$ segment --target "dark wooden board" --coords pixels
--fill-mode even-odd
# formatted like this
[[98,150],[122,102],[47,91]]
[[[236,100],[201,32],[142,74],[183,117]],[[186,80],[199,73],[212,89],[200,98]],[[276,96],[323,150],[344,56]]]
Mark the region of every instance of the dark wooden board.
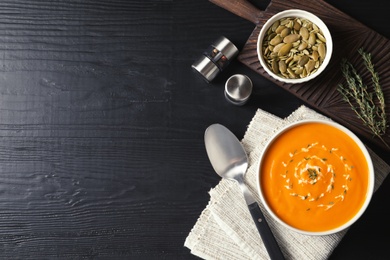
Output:
[[[309,0],[305,1],[295,0],[284,1],[280,0],[271,0],[267,8],[263,11],[257,9],[244,1],[228,1],[223,4],[218,1],[210,0],[218,5],[254,23],[256,26],[238,56],[238,60],[259,74],[301,99],[308,105],[347,127],[370,142],[388,151],[390,150],[380,139],[374,136],[368,127],[364,125],[347,103],[343,100],[337,89],[338,85],[345,82],[340,65],[342,57],[349,59],[361,74],[365,83],[371,85],[371,76],[365,68],[362,60],[357,50],[361,48],[372,54],[372,59],[380,78],[380,82],[385,95],[387,110],[387,121],[390,121],[390,43],[388,39],[329,4],[321,0]],[[319,17],[327,24],[333,38],[333,54],[329,65],[322,75],[309,82],[298,84],[287,84],[276,80],[269,76],[260,65],[257,54],[257,44],[259,32],[264,24],[270,17],[279,12],[288,9],[301,9],[311,12]],[[386,143],[390,145],[390,130],[382,137]]]

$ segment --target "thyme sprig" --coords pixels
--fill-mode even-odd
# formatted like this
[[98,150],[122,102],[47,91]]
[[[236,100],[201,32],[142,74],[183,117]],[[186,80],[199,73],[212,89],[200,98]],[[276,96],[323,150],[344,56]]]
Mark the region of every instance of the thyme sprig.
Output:
[[379,107],[377,107],[377,115],[381,120],[378,121],[378,127],[380,130],[381,135],[385,134],[386,133],[387,123],[386,119],[385,102],[384,94],[382,90],[381,86],[379,82],[379,76],[377,72],[376,72],[373,64],[371,60],[371,55],[370,53],[366,53],[362,50],[364,49],[359,49],[358,51],[362,56],[365,65],[371,74],[375,93],[379,103]]
[[347,59],[343,59],[341,63],[341,68],[344,78],[346,79],[347,85],[339,84],[338,91],[342,94],[343,98],[351,107],[356,114],[373,133],[376,136],[388,147],[390,146],[383,140],[382,136],[386,133],[387,126],[387,121],[385,107],[386,109],[384,95],[379,80],[379,76],[375,69],[371,59],[371,54],[366,52],[361,48],[357,51],[362,57],[365,66],[371,74],[374,92],[370,92],[367,85],[363,82],[362,78],[355,68]]

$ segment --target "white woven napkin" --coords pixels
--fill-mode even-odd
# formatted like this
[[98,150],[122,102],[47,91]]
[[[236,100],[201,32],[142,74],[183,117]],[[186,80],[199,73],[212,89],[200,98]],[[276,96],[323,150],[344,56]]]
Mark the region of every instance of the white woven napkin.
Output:
[[[221,259],[225,260],[232,259],[236,260],[245,259],[270,259],[249,212],[241,192],[236,182],[222,179],[216,187],[210,190],[210,200],[207,206],[203,211],[185,241],[184,246],[190,249],[192,254],[205,259]],[[331,235],[321,236],[312,236],[304,235],[289,230],[272,220],[261,203],[256,191],[256,163],[268,139],[279,129],[292,122],[304,119],[320,118],[329,119],[302,105],[288,117],[284,119],[279,118],[262,110],[258,110],[250,123],[242,141],[241,141],[249,157],[249,167],[245,177],[245,181],[254,195],[266,218],[286,259],[327,259],[348,230]],[[373,160],[375,172],[375,190],[380,186],[390,171],[390,167],[377,155],[368,149]]]

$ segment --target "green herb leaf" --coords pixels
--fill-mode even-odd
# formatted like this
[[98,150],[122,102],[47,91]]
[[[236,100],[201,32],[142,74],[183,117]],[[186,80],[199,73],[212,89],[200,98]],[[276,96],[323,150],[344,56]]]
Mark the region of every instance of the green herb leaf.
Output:
[[341,62],[341,70],[348,86],[339,83],[338,90],[342,96],[344,101],[348,103],[359,119],[361,119],[366,126],[370,128],[374,135],[378,137],[389,149],[390,145],[386,143],[382,137],[386,132],[388,126],[386,114],[384,94],[379,81],[379,76],[375,69],[371,59],[371,54],[366,52],[361,48],[357,51],[362,57],[365,67],[371,74],[374,92],[369,92],[369,88],[363,81],[363,79],[351,63],[344,58]]

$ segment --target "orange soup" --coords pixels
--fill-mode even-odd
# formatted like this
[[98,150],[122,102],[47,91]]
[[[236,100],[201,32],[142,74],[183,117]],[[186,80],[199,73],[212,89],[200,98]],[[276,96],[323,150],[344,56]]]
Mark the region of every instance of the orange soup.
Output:
[[361,208],[367,195],[369,178],[369,167],[364,154],[354,140],[337,128],[320,122],[311,122],[300,124],[282,133],[269,147],[263,157],[260,169],[260,183],[264,198],[275,215],[291,226],[305,231],[318,232],[336,228],[350,220]]

